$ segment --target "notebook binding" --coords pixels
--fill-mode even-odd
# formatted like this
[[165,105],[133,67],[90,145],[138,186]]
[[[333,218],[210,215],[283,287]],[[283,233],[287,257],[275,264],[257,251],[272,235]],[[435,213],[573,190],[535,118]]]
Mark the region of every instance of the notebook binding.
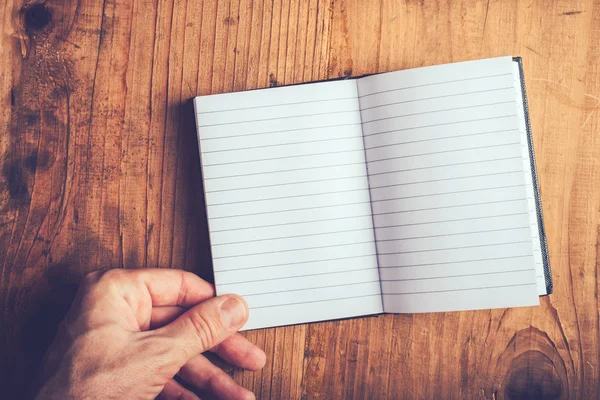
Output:
[[548,252],[547,239],[544,228],[544,223],[543,219],[541,198],[539,188],[537,170],[529,114],[528,100],[527,99],[522,62],[521,57],[513,57],[513,61],[517,62],[520,74],[520,84],[523,104],[528,145],[532,174],[532,181],[533,185],[540,242],[545,282],[547,295],[553,293],[553,284]]

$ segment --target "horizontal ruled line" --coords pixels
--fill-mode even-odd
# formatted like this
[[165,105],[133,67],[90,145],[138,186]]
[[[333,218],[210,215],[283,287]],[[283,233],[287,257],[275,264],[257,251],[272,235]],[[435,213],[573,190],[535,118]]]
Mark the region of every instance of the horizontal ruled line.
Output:
[[220,137],[204,138],[200,137],[200,147],[202,141],[211,140],[216,140],[226,138],[245,137],[257,135],[269,134],[287,132],[309,130],[327,128],[346,126],[352,126],[361,125],[361,123],[351,123],[347,124],[329,125],[322,126],[301,128],[280,130],[276,131],[261,132],[244,134],[240,135],[218,136]]
[[312,287],[297,289],[292,289],[281,291],[276,291],[259,293],[245,294],[243,295],[245,298],[248,297],[263,295],[277,294],[282,293],[302,291],[308,290],[319,289],[324,289],[338,287],[354,286],[368,284],[372,283],[379,282],[379,279],[374,281],[369,281],[353,283],[342,284]]
[[346,153],[353,152],[362,152],[364,149],[357,149],[353,150],[331,151],[327,152],[307,154],[291,156],[279,157],[270,158],[266,159],[253,160],[243,161],[236,161],[224,163],[208,164],[204,164],[203,167],[226,165],[245,163],[260,162],[265,161],[285,159],[304,157],[308,157],[322,155],[326,155]]
[[286,253],[296,251],[314,250],[319,249],[324,249],[347,246],[364,244],[369,243],[373,243],[373,241],[364,241],[360,242],[345,243],[332,245],[316,246],[305,248],[294,249],[282,250],[271,251],[267,252],[251,253],[219,257],[213,257],[214,260],[219,259],[223,259],[243,257],[260,255],[275,254]]
[[[449,150],[425,153],[414,154],[401,156],[391,157],[382,159],[372,160],[367,160],[367,164],[372,163],[397,159],[428,155],[447,153],[463,151],[469,150],[473,150],[498,147],[512,145],[520,143],[516,142],[514,143],[509,143],[492,145],[464,148]],[[368,155],[368,149],[366,152]],[[396,146],[395,144],[391,146]]]
[[[358,191],[366,191],[369,189],[364,189],[355,189],[339,191],[308,194],[267,198],[252,200],[245,200],[233,202],[221,203],[213,203],[208,205],[208,207],[223,205],[247,203],[254,202],[286,199],[290,198],[305,197],[311,196],[353,192]],[[497,189],[517,187],[526,186],[524,185],[509,185],[507,186],[492,187],[486,188],[473,189],[458,191],[444,192],[422,195],[395,197],[390,199],[376,200],[372,200],[373,203],[378,202],[392,201],[402,199],[426,197],[460,193],[464,193],[476,191]]]
[[206,194],[210,193],[227,192],[242,190],[256,189],[261,188],[274,187],[290,185],[309,183],[314,183],[347,179],[365,178],[367,177],[366,173],[361,175],[352,176],[340,178],[330,178],[314,180],[300,181],[294,181],[290,182],[267,185],[253,186],[239,188],[225,189],[216,190],[210,191],[205,191]]
[[304,261],[288,263],[280,264],[265,265],[241,268],[223,269],[217,270],[215,267],[215,273],[231,271],[241,271],[243,270],[254,269],[272,267],[283,267],[291,265],[308,264],[317,262],[332,261],[361,258],[370,257],[375,256],[375,253],[363,254],[365,255],[343,257],[324,259],[319,260],[315,261]]
[[456,205],[435,207],[419,209],[407,210],[389,212],[379,213],[373,213],[373,215],[381,215],[400,214],[412,212],[425,211],[462,207],[467,207],[471,206],[480,205],[492,204],[509,202],[526,200],[528,198],[526,197],[522,198],[505,200],[498,200],[486,202],[463,204]]
[[399,265],[393,266],[379,266],[379,268],[399,268],[420,267],[433,266],[449,264],[461,264],[474,262],[489,261],[510,259],[517,258],[533,257],[532,254],[527,254],[523,255],[514,255],[506,257],[487,258],[481,259],[468,260],[447,262],[430,263],[422,264]]
[[281,307],[295,305],[326,302],[329,301],[354,299],[368,297],[381,296],[378,292],[377,294],[361,295],[354,296],[329,299],[307,301],[303,302],[287,303],[273,305],[254,307],[250,307],[250,309],[259,309],[266,308]]
[[[429,222],[424,222],[407,224],[403,224],[383,226],[376,226],[375,229],[380,229],[396,227],[425,225],[437,223],[454,222],[469,220],[480,219],[493,218],[505,216],[509,216],[529,214],[529,212],[524,212],[522,213],[516,213],[492,215],[493,216],[474,217],[457,219],[445,220],[441,220]],[[268,225],[256,226],[240,228],[236,228],[223,230],[211,230],[211,232],[221,232],[243,230],[277,226],[303,224],[308,223],[323,222],[335,220],[358,218],[370,216],[372,214],[365,214],[363,215],[339,217],[327,219],[308,221],[304,221],[292,223],[288,223]]]
[[428,125],[417,126],[406,128],[396,129],[367,134],[364,134],[364,136],[372,136],[384,134],[404,131],[409,130],[414,130],[424,128],[435,127],[439,126],[452,125],[456,124],[474,122],[483,121],[504,118],[508,118],[513,117],[518,115],[516,114],[512,114],[510,115],[505,115],[494,117],[489,117],[477,119],[457,121],[444,123]]
[[364,204],[368,204],[371,202],[367,201],[365,202],[360,202],[341,204],[330,205],[300,208],[286,210],[270,211],[254,213],[242,214],[231,215],[229,216],[211,217],[211,219],[221,219],[237,217],[258,215],[262,215],[279,213],[301,211],[318,209],[340,207],[347,206]]
[[360,139],[359,137],[353,136],[346,137],[340,137],[336,138],[306,141],[290,143],[285,143],[266,145],[250,147],[238,148],[219,150],[207,151],[203,151],[203,154],[224,152],[233,151],[238,151],[247,150],[268,148],[272,147],[285,146],[290,146],[303,144],[316,143],[320,143],[330,141],[334,141],[350,139]]
[[493,103],[459,107],[444,109],[428,111],[416,113],[406,114],[389,117],[381,118],[368,121],[362,123],[364,127],[364,125],[380,121],[408,117],[418,115],[422,115],[440,112],[453,111],[467,109],[477,108],[482,107],[499,105],[503,104],[516,103],[515,99],[510,101],[498,102]]
[[437,235],[433,235],[410,237],[394,239],[377,239],[376,242],[389,242],[407,240],[417,239],[432,238],[440,237],[455,236],[471,234],[485,233],[503,231],[521,229],[530,228],[529,225],[522,226],[507,228],[495,229],[489,230],[471,231],[452,233]]
[[441,220],[429,222],[415,223],[384,226],[375,226],[375,229],[379,229],[396,227],[411,226],[430,224],[436,223],[455,222],[469,220],[479,219],[494,218],[498,217],[507,216],[522,215],[529,214],[529,212],[523,212],[521,213],[500,214],[491,216],[477,217],[473,217],[456,219],[448,220]]
[[289,169],[283,170],[279,170],[264,172],[252,173],[232,175],[225,176],[204,178],[204,180],[224,179],[227,178],[247,176],[263,175],[280,173],[285,172],[302,171],[304,170],[321,169],[344,166],[363,165],[365,163],[346,163],[344,164],[337,164],[322,166],[309,167]]
[[[478,245],[441,248],[434,248],[423,250],[418,250],[399,252],[389,252],[385,253],[381,252],[376,253],[379,255],[387,255],[410,254],[427,252],[453,250],[485,247],[506,245],[511,244],[529,243],[531,241],[515,241],[511,242],[508,242]],[[214,260],[217,260],[243,257],[259,255],[284,253],[288,252],[331,248],[372,243],[372,241],[363,241],[365,242],[348,243],[335,245],[321,246],[297,249],[282,250],[267,252],[253,253],[220,257],[213,257]],[[308,262],[321,261],[321,260],[308,261]]]
[[494,173],[475,175],[455,177],[450,177],[441,179],[437,179],[424,181],[420,181],[403,183],[399,183],[391,185],[376,186],[372,186],[371,189],[378,189],[391,187],[404,186],[409,185],[426,183],[444,181],[463,179],[492,176],[510,174],[523,172],[520,170],[515,170],[513,171],[509,171]]
[[198,125],[198,128],[208,128],[218,126],[250,123],[261,122],[267,122],[269,121],[286,119],[297,118],[309,117],[325,115],[336,114],[351,113],[355,113],[360,110],[356,109],[354,110],[349,110],[328,112],[320,113],[308,114],[296,115],[280,117],[263,119],[255,120],[244,121],[234,122],[228,122],[215,124],[203,125]]
[[[496,133],[515,131],[515,129],[505,129],[501,130],[482,132],[478,132],[476,133],[459,135],[444,137],[425,139],[416,140],[403,142],[393,143],[382,145],[369,147],[365,147],[366,150],[381,148],[392,146],[417,143],[430,141],[451,139],[456,138],[460,138],[467,137],[484,135]],[[520,156],[520,158],[525,158],[524,156]]]
[[329,192],[317,193],[298,195],[285,196],[279,197],[269,198],[265,198],[253,200],[245,200],[233,202],[221,203],[214,203],[208,205],[210,206],[224,205],[231,204],[236,204],[261,201],[276,200],[293,198],[302,197],[331,194],[344,193],[359,191],[366,191],[369,189],[363,188],[357,189],[344,190]]
[[227,112],[245,110],[261,108],[269,107],[269,108],[285,106],[293,105],[297,105],[311,103],[326,102],[344,100],[356,99],[356,97],[346,97],[342,98],[328,99],[318,100],[314,100],[298,102],[286,103],[280,103],[265,105],[258,106],[246,107],[231,109],[221,109],[214,111],[197,112],[198,115],[205,114],[209,114],[219,112]]
[[481,160],[475,161],[446,164],[431,166],[423,167],[389,171],[376,173],[372,173],[368,174],[369,177],[393,173],[411,171],[426,169],[439,168],[453,166],[474,164],[488,162],[509,160],[522,158],[520,156],[518,157],[510,157],[491,159]]
[[313,233],[301,235],[287,236],[282,237],[280,236],[270,238],[260,239],[256,239],[244,241],[231,242],[223,243],[217,243],[212,246],[224,246],[233,244],[252,243],[257,242],[274,240],[283,239],[288,239],[305,237],[335,234],[351,232],[366,231],[372,231],[372,228],[366,228],[362,229],[354,229],[334,231],[331,232]]
[[497,243],[481,245],[465,246],[458,247],[442,248],[437,248],[422,250],[417,250],[402,252],[392,252],[386,253],[378,252],[378,255],[387,255],[408,254],[419,253],[437,251],[456,250],[460,249],[475,248],[495,246],[505,245],[510,244],[515,244],[528,243],[531,241],[516,241],[512,242]]
[[489,190],[500,189],[518,187],[522,187],[526,185],[510,185],[508,186],[501,186],[497,187],[472,189],[464,190],[460,191],[444,192],[432,194],[411,196],[398,197],[382,200],[372,200],[371,203],[379,202],[394,201],[400,199],[416,198],[423,197],[437,196],[449,194],[466,193],[468,192]]
[[278,226],[287,225],[285,226],[300,224],[312,223],[317,222],[330,221],[343,219],[356,218],[368,216],[371,216],[371,213],[368,214],[351,216],[347,216],[332,218],[316,220],[296,222],[292,223],[288,222],[280,224],[265,225],[248,227],[241,228],[237,228],[221,230],[212,230],[212,232],[220,232],[250,229]]
[[307,274],[274,278],[260,279],[256,280],[233,282],[223,284],[219,284],[219,287],[231,285],[243,284],[277,280],[290,279],[294,279],[304,277],[339,274],[351,272],[365,271],[372,270],[376,270],[379,268],[375,265],[374,267],[362,268],[331,272],[325,273]]
[[410,292],[405,292],[401,293],[397,292],[391,293],[382,293],[383,296],[392,295],[402,295],[425,294],[441,293],[448,292],[457,292],[462,291],[479,290],[499,288],[517,287],[528,286],[537,286],[537,282],[533,283],[522,284],[510,285],[493,286],[481,287],[472,288],[456,289],[444,290],[432,291]]
[[512,89],[512,86],[506,87],[490,89],[474,91],[437,96],[430,97],[417,99],[403,101],[390,103],[374,106],[359,109],[361,112],[366,110],[388,106],[394,105],[414,102],[419,101],[431,100],[435,99],[452,97],[457,96],[473,94],[481,93],[511,89]]
[[503,76],[512,75],[512,73],[504,73],[500,74],[478,77],[472,78],[467,78],[447,81],[431,83],[418,85],[408,86],[400,88],[380,91],[358,96],[360,98],[362,98],[382,93],[404,90],[413,88],[429,86],[458,82],[475,80]]
[[529,268],[528,269],[512,270],[506,271],[490,272],[486,272],[470,274],[451,275],[431,277],[418,278],[396,279],[380,279],[381,282],[393,282],[416,281],[425,280],[440,279],[453,278],[466,277],[486,275],[502,274],[531,271],[533,269]]
[[[270,238],[241,241],[222,243],[216,243],[212,246],[224,246],[234,244],[250,243],[283,239],[290,239],[313,236],[328,235],[351,232],[366,231],[373,230],[370,228],[365,228],[363,229],[356,229],[342,230],[329,232],[313,233],[301,235],[286,236],[282,237],[279,236]],[[530,228],[529,224],[524,226],[519,226],[508,228],[495,229],[491,230],[469,231],[453,233],[449,233],[441,235],[437,235],[417,236],[394,239],[379,239],[375,242],[383,242],[416,239],[452,236],[477,233],[483,233],[500,231]],[[375,228],[378,229],[387,229],[385,228]],[[487,216],[482,218],[488,218]]]
[[[365,228],[363,229],[354,229],[334,231],[330,232],[314,233],[299,235],[281,237],[279,236],[271,238],[259,239],[222,243],[217,243],[213,244],[213,247],[220,246],[225,246],[235,244],[251,243],[283,239],[290,239],[313,236],[329,235],[343,233],[363,231],[369,231],[373,229],[369,228]],[[385,242],[429,238],[452,236],[479,233],[483,233],[521,229],[529,228],[530,224],[524,226],[517,226],[508,228],[504,228],[488,230],[470,231],[450,233],[439,235],[416,236],[393,239],[379,239],[375,242]],[[482,217],[482,219],[489,218],[487,217]],[[385,228],[375,228],[378,229],[387,229]]]

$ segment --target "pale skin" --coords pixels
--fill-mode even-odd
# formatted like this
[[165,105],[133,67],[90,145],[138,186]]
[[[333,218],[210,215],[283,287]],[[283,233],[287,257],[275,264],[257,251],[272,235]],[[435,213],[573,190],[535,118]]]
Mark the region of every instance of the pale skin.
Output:
[[[172,269],[153,269],[123,270],[117,269],[86,276],[67,316],[61,324],[56,338],[47,353],[42,366],[41,387],[35,399],[155,399],[197,399],[196,390],[208,392],[220,399],[255,399],[253,393],[235,383],[231,377],[208,360],[202,353],[210,351],[229,363],[248,370],[261,369],[265,363],[265,353],[237,333],[248,319],[248,306],[240,296],[232,295],[214,296],[213,286],[191,273]],[[175,380],[175,376],[186,383],[190,391]]]

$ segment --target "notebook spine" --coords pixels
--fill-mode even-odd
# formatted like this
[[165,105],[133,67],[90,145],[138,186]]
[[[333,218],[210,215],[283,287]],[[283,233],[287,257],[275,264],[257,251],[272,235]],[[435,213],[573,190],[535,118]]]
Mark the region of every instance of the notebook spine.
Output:
[[531,167],[532,181],[537,219],[537,224],[540,242],[546,291],[547,295],[553,293],[553,284],[548,252],[547,239],[544,228],[544,223],[543,219],[541,198],[539,188],[537,170],[530,123],[528,102],[526,92],[522,62],[521,57],[514,57],[513,60],[518,63],[520,82],[516,83],[520,86],[521,92],[521,103],[523,107],[524,115],[524,119],[528,144],[529,161]]

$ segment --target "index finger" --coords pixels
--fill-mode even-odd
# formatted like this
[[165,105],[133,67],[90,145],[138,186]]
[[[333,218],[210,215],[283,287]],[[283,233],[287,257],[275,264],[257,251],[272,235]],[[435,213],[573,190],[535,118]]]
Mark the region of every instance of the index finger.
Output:
[[146,292],[150,297],[153,306],[172,306],[191,307],[215,295],[213,286],[196,275],[186,271],[167,268],[144,268],[131,270],[117,269],[111,270],[99,276],[98,283],[105,282],[114,287],[121,296],[131,300],[143,298]]

